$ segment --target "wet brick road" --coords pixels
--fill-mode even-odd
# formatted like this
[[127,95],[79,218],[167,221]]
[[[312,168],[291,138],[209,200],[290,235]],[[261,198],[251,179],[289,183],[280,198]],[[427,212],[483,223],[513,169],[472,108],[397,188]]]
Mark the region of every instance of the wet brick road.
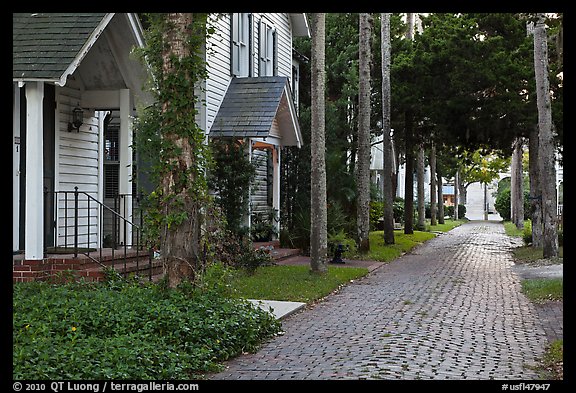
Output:
[[283,320],[284,334],[266,343],[257,353],[240,356],[227,362],[223,372],[211,375],[209,379],[424,379],[482,380],[495,379],[537,379],[537,373],[531,368],[543,354],[547,342],[546,335],[535,308],[520,292],[520,278],[511,268],[513,264],[510,250],[514,243],[505,233],[501,223],[485,221],[471,221],[426,243],[400,258],[377,269],[366,277],[348,285],[319,303]]

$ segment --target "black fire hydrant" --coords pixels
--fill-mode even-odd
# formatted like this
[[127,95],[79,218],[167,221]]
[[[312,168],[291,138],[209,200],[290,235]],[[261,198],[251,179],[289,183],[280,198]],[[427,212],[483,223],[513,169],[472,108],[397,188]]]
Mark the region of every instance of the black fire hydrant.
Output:
[[335,249],[335,254],[332,260],[331,259],[331,263],[338,264],[342,264],[346,263],[342,260],[342,255],[345,250],[344,251],[344,247],[342,244],[338,244],[336,248]]

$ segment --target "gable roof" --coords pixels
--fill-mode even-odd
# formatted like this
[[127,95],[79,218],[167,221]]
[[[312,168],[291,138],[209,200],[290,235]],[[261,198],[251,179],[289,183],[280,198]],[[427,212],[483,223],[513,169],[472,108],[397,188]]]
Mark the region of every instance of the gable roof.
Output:
[[279,76],[268,76],[266,77],[255,77],[233,78],[225,95],[209,133],[209,137],[250,137],[267,138],[271,136],[275,120],[280,132],[283,146],[292,145],[301,146],[302,138],[298,123],[287,77]]
[[20,81],[35,80],[53,82],[61,86],[65,85],[67,76],[74,72],[90,48],[102,32],[114,14],[100,13],[13,13],[13,81]]

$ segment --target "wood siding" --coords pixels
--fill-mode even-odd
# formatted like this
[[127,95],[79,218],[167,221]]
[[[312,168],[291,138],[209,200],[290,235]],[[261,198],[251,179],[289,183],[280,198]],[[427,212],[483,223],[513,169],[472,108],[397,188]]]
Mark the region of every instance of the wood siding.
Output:
[[[214,20],[216,32],[208,41],[207,48],[208,78],[206,82],[206,133],[210,129],[231,80],[230,60],[230,14],[226,14]],[[282,13],[254,13],[251,26],[252,44],[252,67],[254,77],[259,75],[258,69],[259,61],[258,50],[259,46],[258,25],[263,18],[277,30],[277,52],[278,75],[292,78],[292,37],[291,24],[288,14]]]
[[[71,119],[71,113],[80,100],[80,90],[76,86],[75,81],[70,80],[64,88],[57,88],[56,95],[57,105],[56,154],[56,168],[55,191],[73,191],[76,185],[79,191],[85,192],[97,200],[99,199],[99,120],[94,111],[84,111],[84,122],[79,131],[68,132],[68,124]],[[96,247],[98,236],[98,209],[96,203],[91,202],[88,209],[87,197],[81,197],[79,205],[79,246],[87,246]],[[74,244],[74,194],[68,194],[68,211],[66,220],[66,199],[62,193],[58,198],[56,221],[57,245],[65,245],[65,233],[67,236],[66,243],[70,246]]]

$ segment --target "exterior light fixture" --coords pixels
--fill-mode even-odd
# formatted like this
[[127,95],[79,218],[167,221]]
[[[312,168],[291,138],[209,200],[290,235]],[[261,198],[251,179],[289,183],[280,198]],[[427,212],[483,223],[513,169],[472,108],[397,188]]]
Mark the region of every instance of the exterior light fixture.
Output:
[[78,107],[76,107],[72,112],[72,122],[68,124],[68,131],[70,132],[75,129],[78,133],[80,127],[83,123],[83,109]]

